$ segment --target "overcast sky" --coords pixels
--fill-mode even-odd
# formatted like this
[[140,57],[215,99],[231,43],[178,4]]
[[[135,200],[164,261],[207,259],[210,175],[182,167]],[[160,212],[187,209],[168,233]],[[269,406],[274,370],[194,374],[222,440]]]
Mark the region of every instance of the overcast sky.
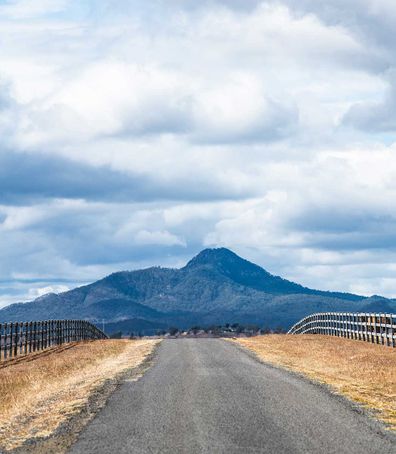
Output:
[[272,272],[314,288],[396,296],[396,4],[394,0],[267,0],[9,0],[0,2],[0,306],[93,281],[111,272],[154,265],[180,266],[204,247],[226,246]]

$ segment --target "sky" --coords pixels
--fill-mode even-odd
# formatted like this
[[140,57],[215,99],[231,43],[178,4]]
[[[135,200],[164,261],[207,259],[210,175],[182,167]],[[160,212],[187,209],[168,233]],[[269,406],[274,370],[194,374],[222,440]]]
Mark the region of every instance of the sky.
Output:
[[276,274],[314,288],[396,297],[396,31],[396,3],[392,0],[266,0],[14,0],[0,1],[0,306],[33,299],[51,291],[59,292],[87,283],[119,270],[128,270],[156,265],[179,267],[205,247],[227,247]]

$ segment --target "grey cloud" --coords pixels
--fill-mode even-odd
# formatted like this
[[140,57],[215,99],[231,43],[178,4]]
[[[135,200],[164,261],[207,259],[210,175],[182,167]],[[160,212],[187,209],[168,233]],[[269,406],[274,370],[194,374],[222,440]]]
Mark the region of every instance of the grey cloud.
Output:
[[[314,14],[327,25],[334,26],[341,26],[345,28],[360,41],[366,43],[367,55],[350,55],[344,63],[350,66],[364,67],[375,72],[383,72],[396,62],[394,48],[396,41],[396,14],[391,14],[383,7],[384,2],[380,0],[360,0],[360,5],[354,0],[329,0],[324,3],[316,0],[282,0],[281,3],[287,5],[294,14]],[[279,4],[279,0],[266,0],[266,3]]]
[[14,102],[10,94],[10,89],[9,85],[0,81],[0,111],[6,110],[12,106]]
[[[78,273],[73,267],[81,268],[99,265],[115,271],[125,263],[132,263],[145,262],[151,264],[161,264],[168,255],[176,257],[188,251],[190,246],[151,244],[143,245],[135,241],[136,232],[144,228],[148,230],[164,229],[161,213],[157,213],[158,207],[154,209],[148,220],[135,219],[136,229],[122,238],[117,237],[117,231],[131,219],[142,206],[126,205],[118,206],[110,204],[103,204],[99,206],[65,207],[53,205],[41,208],[51,213],[42,219],[16,230],[2,231],[2,255],[4,262],[0,264],[0,268],[4,267],[2,275],[7,277],[7,270],[17,269],[21,273],[26,275],[55,276],[78,279]],[[24,250],[23,256],[16,251]],[[65,263],[70,265],[65,267]]]
[[312,248],[324,249],[336,251],[358,251],[377,249],[396,250],[396,218],[371,206],[366,209],[355,209],[352,202],[349,207],[346,201],[338,206],[327,206],[321,207],[309,206],[287,221],[285,228],[305,233],[305,246]]
[[263,1],[261,0],[205,0],[198,2],[195,0],[171,0],[170,2],[167,0],[162,0],[162,4],[163,3],[169,4],[170,3],[181,8],[188,8],[192,9],[199,8],[206,8],[211,5],[220,5],[231,9],[244,10],[250,10],[255,7]]
[[[366,232],[362,229],[361,231],[334,235],[316,235],[309,239],[307,246],[324,250],[328,250],[341,252],[350,251],[365,251],[367,252],[371,250],[396,251],[396,234],[391,232],[385,233],[380,231],[378,232]],[[394,223],[394,227],[396,227],[396,223]]]
[[[237,124],[234,127],[228,126],[223,129],[221,125],[206,124],[200,126],[199,121],[195,126],[195,131],[192,132],[192,139],[200,143],[211,143],[224,144],[231,143],[236,144],[262,142],[270,142],[280,140],[291,136],[297,131],[299,120],[299,112],[297,106],[292,103],[283,103],[267,98],[265,102],[266,106],[262,113],[256,116],[250,124],[240,129]],[[239,109],[236,104],[233,109]]]
[[262,3],[262,0],[203,0],[199,1],[193,0],[158,0],[155,2],[144,2],[143,5],[141,0],[129,0],[125,2],[121,2],[118,0],[108,0],[104,3],[102,0],[98,2],[96,1],[93,2],[96,11],[98,7],[103,11],[106,11],[110,13],[125,13],[125,11],[138,12],[145,14],[155,11],[161,8],[167,11],[171,8],[182,10],[193,10],[206,9],[211,6],[218,6],[220,5],[231,9],[242,10],[250,10],[254,8],[259,4]]
[[[342,120],[343,124],[368,132],[387,132],[396,130],[396,10],[393,3],[380,0],[361,0],[358,7],[356,0],[330,0],[325,3],[314,0],[301,0],[297,3],[293,0],[281,0],[296,14],[314,14],[327,25],[343,27],[360,42],[364,44],[366,52],[362,54],[346,55],[343,64],[357,69],[362,68],[368,71],[379,75],[389,82],[389,88],[383,101],[363,101],[355,104],[347,111]],[[279,3],[275,0],[267,0],[267,3]]]
[[[220,112],[215,119],[205,114],[205,106],[199,106],[199,100],[187,97],[173,104],[168,99],[167,103],[156,102],[151,105],[147,102],[140,111],[125,115],[120,129],[111,134],[106,135],[115,138],[131,138],[165,134],[175,134],[183,136],[189,141],[203,144],[222,144],[264,142],[269,142],[281,140],[292,135],[298,129],[299,113],[297,106],[291,102],[279,102],[270,98],[262,100],[263,112],[259,114],[248,125],[228,125],[225,120],[222,124],[222,116]],[[232,107],[237,111],[238,105]]]
[[362,102],[355,104],[347,111],[342,120],[343,124],[357,128],[367,132],[387,132],[396,131],[396,71],[392,71],[392,77],[390,81],[390,86],[385,95],[385,99],[381,102]]
[[[362,35],[366,32],[366,39],[374,39],[379,42],[389,42],[388,40],[390,35],[394,36],[396,32],[394,26],[396,15],[392,14],[386,14],[387,9],[384,1],[380,0],[359,0],[359,7],[356,0],[329,0],[325,3],[319,2],[315,0],[300,0],[297,2],[294,0],[282,0],[282,3],[288,5],[293,11],[307,13],[314,13],[324,21],[330,25],[342,25]],[[266,3],[273,3],[277,0],[266,0]],[[389,1],[388,5],[392,4]]]
[[110,135],[116,137],[128,137],[163,134],[164,133],[181,134],[186,133],[192,128],[191,105],[191,101],[187,98],[174,101],[170,96],[169,99],[149,101],[144,103],[144,108],[126,115],[123,121],[120,131]]
[[79,163],[72,162],[62,158],[39,154],[17,153],[5,151],[0,153],[0,204],[27,204],[50,198],[82,198],[94,200],[109,199],[141,198],[147,192],[142,187],[142,182],[137,178],[131,178],[105,168],[95,168]]
[[152,176],[133,175],[119,172],[106,167],[94,167],[86,164],[74,162],[60,157],[34,153],[17,153],[3,150],[0,154],[0,204],[15,205],[23,205],[36,203],[42,200],[54,198],[83,199],[94,201],[111,201],[115,202],[177,200],[204,200],[227,199],[231,197],[238,198],[247,195],[225,184],[219,184],[212,179],[203,175],[186,175],[172,181],[162,181]]

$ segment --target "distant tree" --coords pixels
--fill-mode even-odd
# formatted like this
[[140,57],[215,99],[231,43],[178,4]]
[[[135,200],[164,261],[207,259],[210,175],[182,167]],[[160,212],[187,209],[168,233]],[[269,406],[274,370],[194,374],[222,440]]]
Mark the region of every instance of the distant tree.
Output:
[[274,331],[275,334],[282,334],[286,333],[286,331],[283,327],[279,326],[275,328]]
[[199,331],[202,329],[198,326],[193,326],[189,331],[193,333],[195,336],[198,332]]
[[111,339],[121,339],[122,337],[122,331],[117,331],[119,332],[112,333],[110,336]]
[[168,333],[172,336],[175,336],[179,331],[180,330],[176,327],[171,327],[168,329]]
[[166,334],[166,331],[161,329],[160,329],[156,331],[156,335],[158,336],[162,336]]
[[264,327],[260,330],[261,332],[261,334],[269,334],[271,332],[270,328],[266,327]]
[[245,331],[245,330],[244,326],[238,324],[238,326],[236,328],[236,333],[240,334],[241,333]]
[[215,325],[217,326],[213,326],[211,329],[212,334],[219,336],[222,332],[222,327],[220,325]]
[[250,324],[252,325],[247,325],[246,330],[252,333],[256,333],[260,330],[259,326],[255,324]]
[[135,339],[135,336],[133,332],[131,332],[129,338],[129,339],[133,340],[131,339]]

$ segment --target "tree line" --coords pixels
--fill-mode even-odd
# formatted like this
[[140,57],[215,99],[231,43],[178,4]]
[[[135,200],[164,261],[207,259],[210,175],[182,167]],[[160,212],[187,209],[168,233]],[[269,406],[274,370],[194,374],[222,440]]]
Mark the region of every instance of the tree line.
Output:
[[[235,323],[231,324],[227,323],[224,325],[211,325],[206,327],[197,325],[193,326],[188,329],[182,329],[178,327],[172,326],[165,329],[160,329],[156,331],[155,336],[178,336],[182,335],[195,336],[203,336],[207,335],[216,336],[234,336],[243,335],[248,336],[270,334],[281,334],[286,332],[284,328],[280,326],[276,328],[263,327],[253,324],[243,324]],[[116,338],[129,337],[130,339],[144,337],[146,334],[142,331],[132,332],[124,334],[122,331],[118,331],[110,335],[111,338]]]

